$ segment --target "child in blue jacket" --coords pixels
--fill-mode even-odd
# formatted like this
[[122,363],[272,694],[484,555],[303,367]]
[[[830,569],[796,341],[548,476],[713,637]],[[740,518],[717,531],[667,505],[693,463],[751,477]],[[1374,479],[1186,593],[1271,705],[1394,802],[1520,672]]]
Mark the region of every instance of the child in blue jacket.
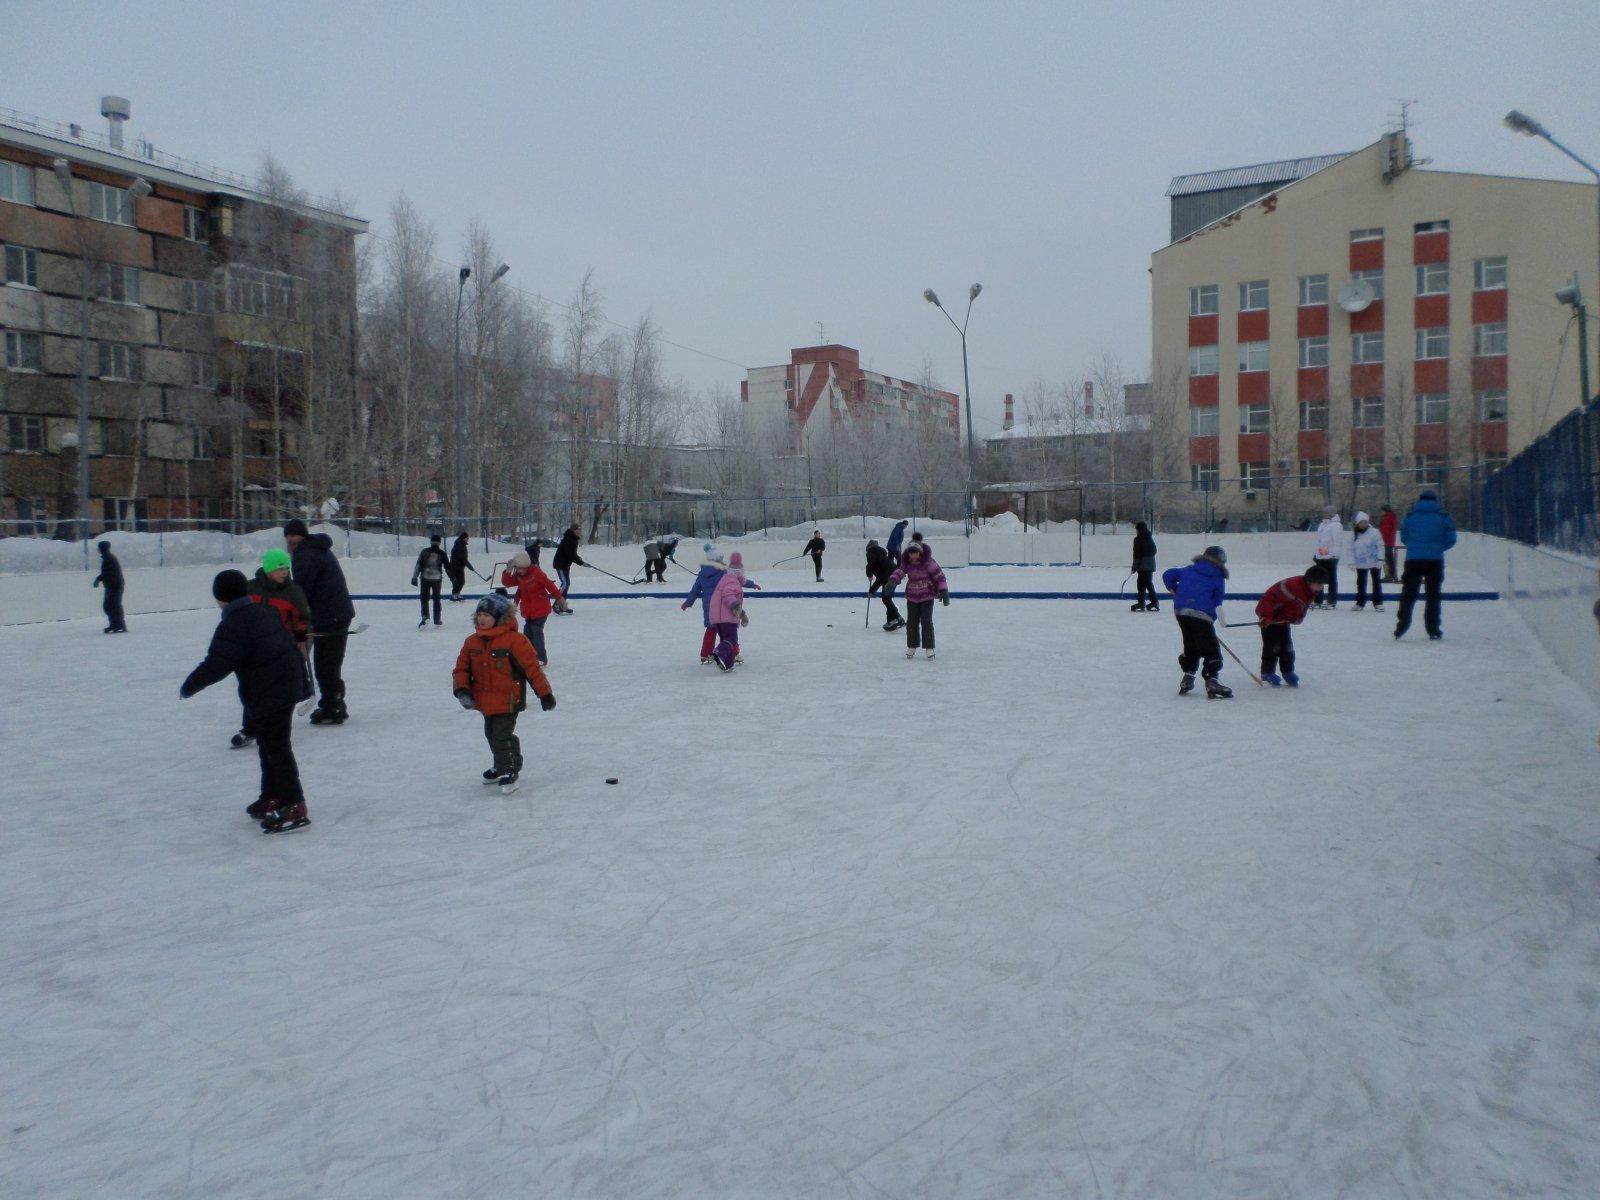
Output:
[[1219,606],[1224,599],[1228,575],[1225,551],[1219,546],[1210,546],[1187,567],[1169,569],[1163,573],[1163,584],[1173,597],[1173,608],[1182,634],[1183,648],[1178,661],[1183,674],[1179,689],[1180,696],[1193,690],[1195,669],[1201,668],[1208,699],[1231,699],[1234,693],[1217,679],[1223,664],[1221,650],[1214,627]]

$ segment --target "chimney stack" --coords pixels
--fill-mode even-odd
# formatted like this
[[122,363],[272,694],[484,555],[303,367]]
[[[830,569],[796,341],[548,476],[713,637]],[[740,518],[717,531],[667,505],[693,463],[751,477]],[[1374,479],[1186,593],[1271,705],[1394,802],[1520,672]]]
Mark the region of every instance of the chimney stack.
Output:
[[1004,416],[1002,429],[1007,431],[1012,429],[1014,424],[1014,400],[1012,394],[1008,393],[1004,395]]
[[108,120],[109,126],[108,136],[110,147],[114,150],[121,151],[123,146],[122,124],[129,119],[131,112],[130,101],[123,97],[107,95],[101,98],[101,114]]

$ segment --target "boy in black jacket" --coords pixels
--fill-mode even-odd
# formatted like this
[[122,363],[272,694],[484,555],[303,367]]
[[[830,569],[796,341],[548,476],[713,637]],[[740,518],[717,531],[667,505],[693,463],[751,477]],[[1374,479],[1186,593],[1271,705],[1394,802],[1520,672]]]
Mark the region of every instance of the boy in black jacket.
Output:
[[890,632],[903,627],[905,623],[893,599],[894,585],[889,582],[889,578],[897,565],[887,550],[872,539],[868,544],[866,551],[866,573],[869,580],[868,599],[881,588],[883,601],[886,611],[886,619],[883,629]]
[[434,625],[441,625],[441,599],[443,578],[448,573],[450,560],[441,544],[441,535],[433,534],[430,538],[430,545],[421,551],[413,571],[411,586],[417,586],[420,578],[421,584],[420,598],[421,612],[420,629],[427,624],[429,602],[431,597],[433,621]]
[[820,534],[820,530],[816,530],[804,548],[803,554],[808,555],[812,558],[817,582],[823,582],[822,573],[822,558],[827,544]]
[[124,576],[119,562],[112,552],[109,541],[102,540],[96,544],[101,556],[102,570],[93,582],[93,586],[104,588],[103,608],[108,622],[105,633],[127,632],[122,602],[124,587]]
[[271,605],[254,603],[247,593],[247,581],[240,571],[228,569],[215,576],[212,592],[222,613],[205,658],[180,685],[180,696],[186,699],[231,674],[237,674],[240,699],[251,716],[260,761],[261,787],[258,799],[247,807],[247,814],[260,821],[264,833],[292,832],[311,823],[290,741],[294,704],[312,694],[303,656]]
[[332,550],[332,539],[326,534],[310,534],[304,521],[292,518],[284,527],[285,542],[292,557],[292,577],[304,592],[315,618],[312,664],[321,699],[310,719],[312,724],[342,724],[348,717],[342,668],[350,627],[355,611],[342,570]]

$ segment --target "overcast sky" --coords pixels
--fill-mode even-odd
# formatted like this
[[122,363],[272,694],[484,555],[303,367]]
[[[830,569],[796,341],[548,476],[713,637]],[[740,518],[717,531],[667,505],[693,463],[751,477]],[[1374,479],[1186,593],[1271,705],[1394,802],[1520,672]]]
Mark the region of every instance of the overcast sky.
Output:
[[928,354],[943,385],[960,390],[959,341],[920,293],[930,285],[953,305],[976,279],[986,286],[972,316],[970,350],[979,435],[998,426],[1001,394],[1069,375],[1100,350],[1118,354],[1134,375],[1149,367],[1148,259],[1169,228],[1165,188],[1172,174],[1353,149],[1377,139],[1402,98],[1415,99],[1415,148],[1441,168],[1587,179],[1548,145],[1506,132],[1499,119],[1512,106],[1533,113],[1592,160],[1600,158],[1600,89],[1591,84],[1600,40],[1600,0],[1230,4],[1140,3],[535,3],[513,0],[442,4],[283,0],[262,4],[0,0],[0,105],[101,130],[97,97],[112,92],[132,99],[131,133],[166,151],[253,173],[270,150],[310,192],[342,194],[382,232],[390,202],[403,190],[441,228],[441,244],[457,254],[470,217],[488,223],[513,269],[506,282],[562,300],[591,266],[611,317],[623,324],[648,311],[674,343],[668,369],[694,386],[738,386],[743,367],[777,363],[818,336],[856,346],[872,369],[913,378]]

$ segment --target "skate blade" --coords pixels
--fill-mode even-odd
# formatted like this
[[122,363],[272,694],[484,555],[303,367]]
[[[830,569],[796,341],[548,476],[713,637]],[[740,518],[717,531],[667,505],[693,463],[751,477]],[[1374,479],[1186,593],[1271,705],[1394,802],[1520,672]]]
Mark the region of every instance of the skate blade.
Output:
[[303,819],[303,820],[265,827],[261,830],[265,834],[277,834],[295,832],[310,826],[310,818]]

